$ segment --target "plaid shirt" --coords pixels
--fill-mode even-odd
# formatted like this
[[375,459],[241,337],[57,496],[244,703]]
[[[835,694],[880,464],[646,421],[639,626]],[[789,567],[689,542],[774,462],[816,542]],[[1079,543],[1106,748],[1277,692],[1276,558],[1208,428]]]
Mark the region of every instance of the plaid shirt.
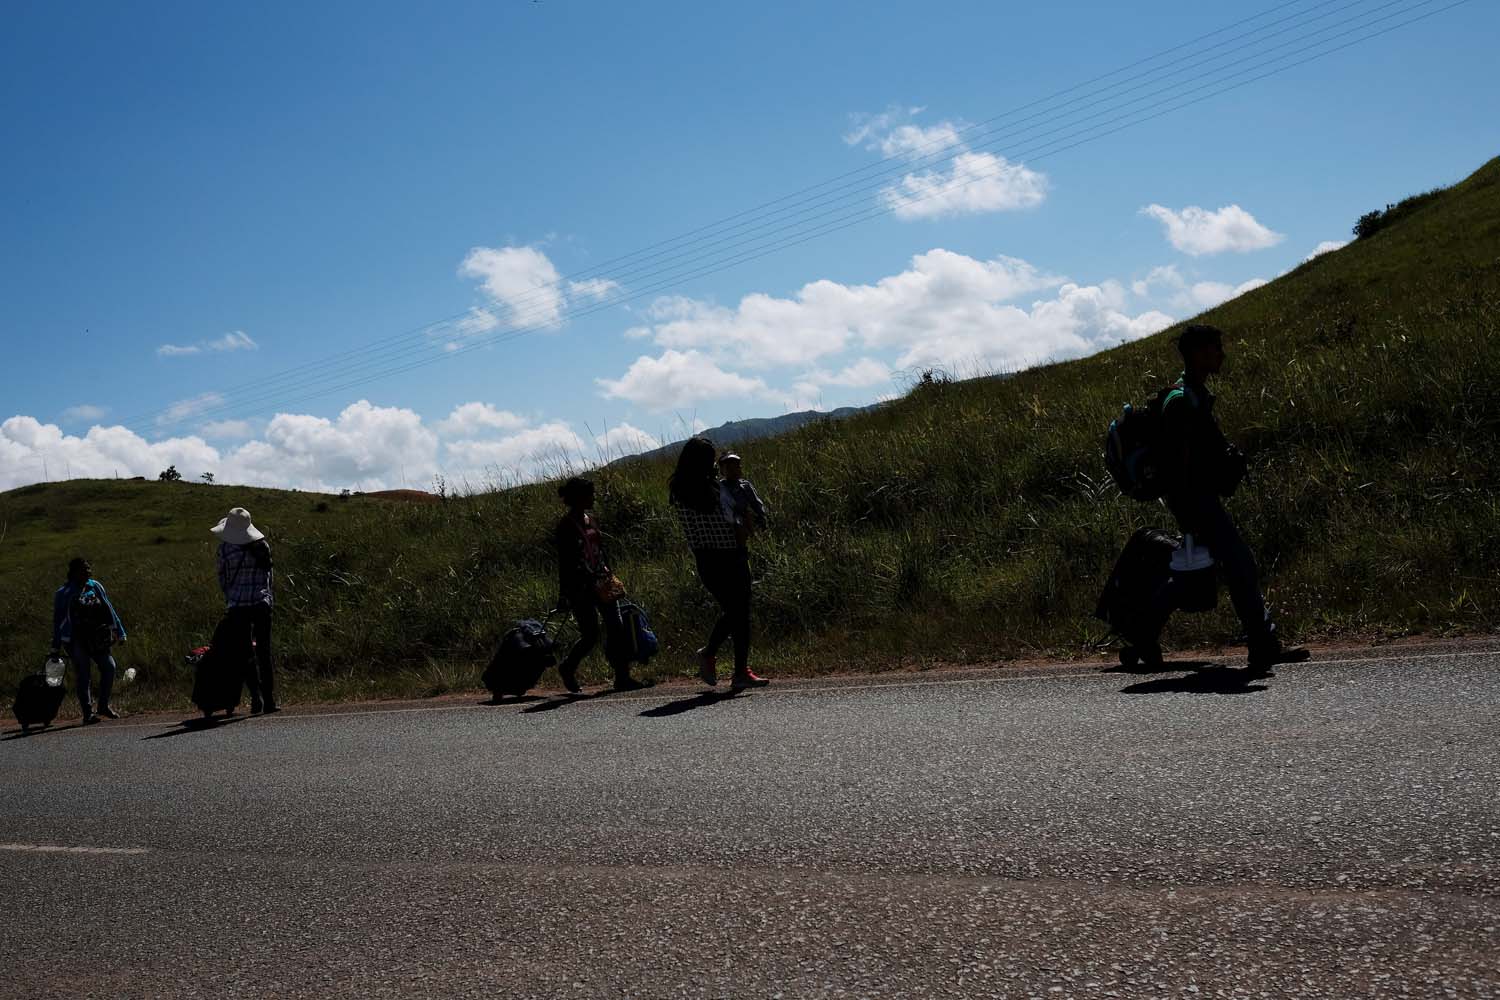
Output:
[[739,548],[741,544],[732,514],[725,510],[722,504],[716,505],[707,513],[701,513],[674,501],[673,506],[688,545],[693,551],[708,550],[727,550]]
[[[219,581],[228,607],[243,607],[261,604],[272,605],[272,572],[269,543],[262,541],[248,545],[238,545],[221,541],[217,556]],[[257,559],[255,548],[263,548],[263,557]]]

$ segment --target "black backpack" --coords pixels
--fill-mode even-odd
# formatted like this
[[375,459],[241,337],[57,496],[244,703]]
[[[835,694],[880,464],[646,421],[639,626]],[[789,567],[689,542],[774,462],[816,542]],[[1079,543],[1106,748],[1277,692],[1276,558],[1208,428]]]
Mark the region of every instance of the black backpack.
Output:
[[483,685],[497,697],[506,696],[519,697],[535,686],[543,672],[556,664],[557,645],[540,621],[529,619],[516,622],[504,635],[482,677]]
[[1162,405],[1167,395],[1178,386],[1174,384],[1159,391],[1144,407],[1137,409],[1128,403],[1124,404],[1120,415],[1110,422],[1106,435],[1104,451],[1105,464],[1113,480],[1123,495],[1139,501],[1156,501],[1164,495],[1167,478],[1159,448],[1162,429]]
[[114,617],[104,598],[90,582],[82,587],[74,597],[70,611],[71,626],[75,641],[81,641],[90,652],[105,652],[112,646],[114,639]]

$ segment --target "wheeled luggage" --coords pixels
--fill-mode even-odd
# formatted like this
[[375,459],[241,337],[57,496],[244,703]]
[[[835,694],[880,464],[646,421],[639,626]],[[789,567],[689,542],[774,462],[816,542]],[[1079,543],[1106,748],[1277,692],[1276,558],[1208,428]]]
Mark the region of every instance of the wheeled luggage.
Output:
[[55,719],[66,693],[66,686],[60,682],[54,685],[50,683],[45,673],[38,673],[22,677],[12,709],[24,733],[35,727],[48,727]]
[[210,646],[201,652],[193,651],[196,656],[192,701],[207,718],[220,710],[231,715],[240,702],[249,658],[248,651],[241,646],[230,619],[226,616],[216,628]]
[[1153,606],[1155,597],[1171,576],[1171,560],[1179,545],[1179,537],[1167,531],[1151,528],[1140,528],[1132,535],[1118,559],[1098,601],[1094,615],[1125,642],[1119,657],[1123,666],[1134,667],[1139,660],[1139,647],[1154,651],[1165,620]]
[[548,633],[544,622],[531,619],[517,621],[504,635],[482,677],[483,685],[498,698],[503,696],[520,697],[535,687],[543,672],[557,663],[557,644]]

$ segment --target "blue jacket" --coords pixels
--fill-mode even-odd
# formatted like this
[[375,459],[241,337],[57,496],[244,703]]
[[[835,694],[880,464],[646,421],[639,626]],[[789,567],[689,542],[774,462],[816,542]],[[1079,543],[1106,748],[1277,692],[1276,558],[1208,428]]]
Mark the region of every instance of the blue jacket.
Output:
[[75,597],[85,588],[93,588],[109,610],[120,638],[125,640],[126,632],[121,620],[107,596],[104,585],[91,577],[81,586],[69,582],[57,590],[54,597],[54,622],[52,644],[55,649],[72,643],[72,631],[71,612]]

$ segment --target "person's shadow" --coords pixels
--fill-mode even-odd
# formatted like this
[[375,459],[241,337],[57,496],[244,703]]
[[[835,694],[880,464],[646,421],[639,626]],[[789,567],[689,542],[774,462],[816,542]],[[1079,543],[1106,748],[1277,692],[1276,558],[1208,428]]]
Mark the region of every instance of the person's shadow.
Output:
[[529,694],[521,695],[496,695],[477,702],[478,705],[486,707],[504,707],[525,704],[542,701],[542,696]]
[[1267,691],[1269,686],[1255,682],[1267,680],[1275,675],[1267,673],[1255,673],[1245,669],[1210,665],[1189,674],[1175,677],[1162,677],[1136,683],[1121,689],[1121,694],[1163,694],[1174,693],[1220,695],[1241,695]]
[[673,716],[733,699],[741,692],[732,690],[724,691],[709,691],[698,695],[669,702],[640,712],[638,716],[648,718],[659,718]]
[[35,726],[28,729],[19,729],[6,734],[0,741],[8,741],[38,736],[47,733],[53,733],[85,728],[81,722],[59,725]]
[[1116,664],[1105,668],[1101,668],[1101,672],[1134,675],[1153,675],[1181,671],[1200,671],[1214,668],[1217,664],[1204,660],[1194,660],[1176,661],[1164,660],[1160,665],[1152,665],[1138,662],[1132,665]]
[[210,731],[245,720],[253,716],[236,714],[228,717],[218,716],[190,718],[182,720],[176,728],[143,737],[141,741],[154,740]]

